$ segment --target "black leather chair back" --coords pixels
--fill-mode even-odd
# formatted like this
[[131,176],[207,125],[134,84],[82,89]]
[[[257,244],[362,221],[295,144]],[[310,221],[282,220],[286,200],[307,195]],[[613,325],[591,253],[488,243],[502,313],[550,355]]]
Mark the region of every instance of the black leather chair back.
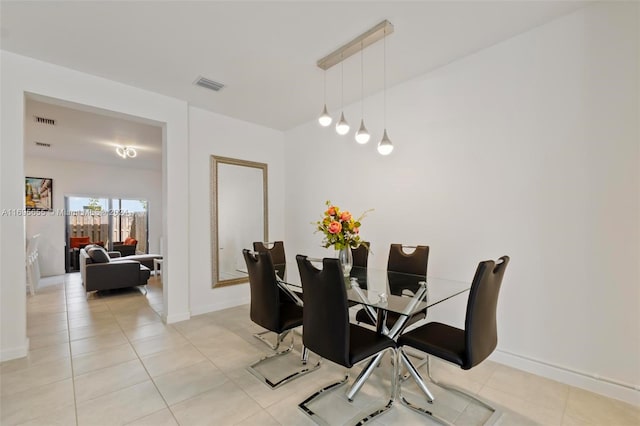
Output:
[[462,369],[470,369],[487,358],[497,346],[497,332],[496,315],[498,296],[506,267],[510,260],[509,256],[503,256],[497,262],[491,261],[480,262],[476,271],[471,287],[467,307],[465,326],[466,365],[462,365]]
[[368,259],[370,246],[370,242],[363,242],[358,248],[352,249],[353,263],[353,267],[361,267],[366,268],[368,264]]
[[276,241],[272,243],[273,247],[269,248],[262,242],[254,242],[253,247],[254,251],[259,252],[270,252],[272,259],[274,265],[285,264],[286,260],[284,246],[283,241]]
[[429,250],[429,246],[417,246],[413,252],[409,254],[404,252],[401,244],[391,244],[388,260],[387,271],[401,272],[418,275],[426,275],[428,262]]
[[304,297],[303,322],[303,345],[321,357],[344,366],[350,366],[349,354],[350,342],[350,330],[346,289],[340,261],[334,258],[323,258],[323,269],[320,270],[313,266],[306,256],[298,255],[296,259],[298,264]]
[[250,309],[250,316],[251,320],[265,329],[279,333],[280,313],[280,294],[278,285],[275,276],[274,268],[270,254],[267,252],[259,252],[254,255],[248,250],[244,248],[243,255],[246,263],[249,276],[250,292],[251,296]]

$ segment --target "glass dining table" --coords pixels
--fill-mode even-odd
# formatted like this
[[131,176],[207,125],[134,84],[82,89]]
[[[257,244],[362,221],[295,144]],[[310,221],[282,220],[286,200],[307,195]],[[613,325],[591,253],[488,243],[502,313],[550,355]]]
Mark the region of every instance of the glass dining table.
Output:
[[[372,268],[352,267],[348,280],[345,276],[345,282],[348,300],[363,307],[376,325],[377,331],[394,339],[398,337],[411,315],[444,302],[470,290],[470,283],[419,275],[415,275]],[[280,287],[295,301],[302,306],[303,302],[297,295],[302,289],[302,285],[297,264],[291,261],[284,264],[274,264]],[[347,396],[351,401],[355,395],[375,369],[383,355],[379,354],[371,359],[354,382],[352,386],[347,392]],[[396,313],[398,318],[391,328],[387,328],[387,315],[390,311]]]

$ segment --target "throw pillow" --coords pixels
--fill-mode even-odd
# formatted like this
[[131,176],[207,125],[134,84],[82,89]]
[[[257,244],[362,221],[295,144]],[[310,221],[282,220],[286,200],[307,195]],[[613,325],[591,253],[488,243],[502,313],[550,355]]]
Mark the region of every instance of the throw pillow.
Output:
[[91,259],[93,263],[108,263],[110,262],[110,258],[107,252],[104,248],[97,246],[99,247],[94,247],[90,249],[89,248],[88,254]]

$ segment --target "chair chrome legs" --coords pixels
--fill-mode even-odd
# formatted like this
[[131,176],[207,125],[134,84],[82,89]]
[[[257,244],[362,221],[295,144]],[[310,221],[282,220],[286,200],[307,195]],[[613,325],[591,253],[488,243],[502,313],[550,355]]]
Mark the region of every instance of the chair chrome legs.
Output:
[[[383,406],[377,408],[372,412],[361,418],[359,417],[352,419],[345,424],[361,425],[379,415],[390,409],[396,397],[399,382],[398,380],[399,372],[398,367],[399,363],[397,357],[397,351],[394,349],[388,349],[392,351],[393,363],[393,368],[391,384],[391,392],[388,402]],[[316,423],[320,425],[328,426],[329,424],[316,413],[308,407],[309,405],[318,398],[327,393],[347,384],[349,377],[349,370],[347,370],[343,379],[338,382],[333,383],[321,389],[309,397],[299,404],[299,408],[306,414]],[[379,353],[369,362],[376,362],[378,356],[382,357],[383,353]],[[357,379],[366,380],[360,377]],[[352,398],[348,400],[352,403]]]
[[317,424],[325,426],[329,426],[329,423],[328,423],[309,408],[307,404],[312,402],[323,394],[338,388],[345,385],[348,381],[349,377],[348,369],[343,379],[337,382],[331,384],[321,389],[310,396],[299,404],[298,407],[306,414]]
[[[500,410],[490,405],[485,401],[457,387],[445,384],[434,379],[431,374],[430,363],[430,358],[428,354],[425,360],[418,366],[426,365],[427,376],[431,382],[443,388],[461,395],[475,401],[492,412],[492,414],[484,424],[491,425],[495,423],[502,414]],[[425,382],[418,370],[411,362],[402,348],[398,348],[399,357],[409,372],[401,380],[399,377],[399,382],[405,380],[410,376],[414,379],[418,386],[426,396],[429,404],[433,404],[435,398],[431,392],[427,387]],[[401,393],[400,385],[398,385],[398,395],[401,403],[411,409],[420,413],[431,417],[443,424],[452,425],[452,423],[423,407],[410,403]]]
[[268,330],[258,333],[254,334],[253,336],[264,343],[268,346],[273,350],[277,350],[282,342],[290,331],[289,329],[285,332],[281,334],[276,334],[276,343],[274,344],[265,339],[264,335],[265,335],[272,332]]
[[[308,355],[308,351],[306,347],[303,347],[301,358],[301,362],[305,367],[296,371],[282,379],[276,382],[274,382],[269,379],[256,370],[256,367],[267,360],[289,353],[293,349],[294,341],[294,337],[292,333],[291,338],[291,343],[287,348],[283,350],[264,357],[247,367],[247,370],[257,378],[273,389],[277,388],[292,380],[315,370],[320,367],[320,360],[314,365],[310,367],[307,367]],[[275,350],[279,347],[289,331],[277,335],[276,345],[271,344],[266,340],[259,335],[267,333],[265,332],[253,335]]]

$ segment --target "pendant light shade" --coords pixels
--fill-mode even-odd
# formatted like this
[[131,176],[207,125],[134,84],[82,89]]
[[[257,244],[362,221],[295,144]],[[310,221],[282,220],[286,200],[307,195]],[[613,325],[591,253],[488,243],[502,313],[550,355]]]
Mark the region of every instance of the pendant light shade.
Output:
[[319,124],[324,127],[325,127],[329,126],[332,122],[332,117],[329,115],[326,104],[325,104],[322,112],[318,119]]
[[364,124],[364,120],[362,118],[360,127],[358,131],[356,132],[355,139],[359,144],[366,144],[370,139],[370,135]]
[[340,119],[336,125],[336,132],[340,135],[345,135],[349,133],[350,127],[344,116],[344,113],[341,113]]
[[384,131],[382,140],[378,143],[377,151],[378,149],[379,154],[384,155],[388,155],[392,152],[394,148],[392,143],[387,134],[387,130],[385,128]]

